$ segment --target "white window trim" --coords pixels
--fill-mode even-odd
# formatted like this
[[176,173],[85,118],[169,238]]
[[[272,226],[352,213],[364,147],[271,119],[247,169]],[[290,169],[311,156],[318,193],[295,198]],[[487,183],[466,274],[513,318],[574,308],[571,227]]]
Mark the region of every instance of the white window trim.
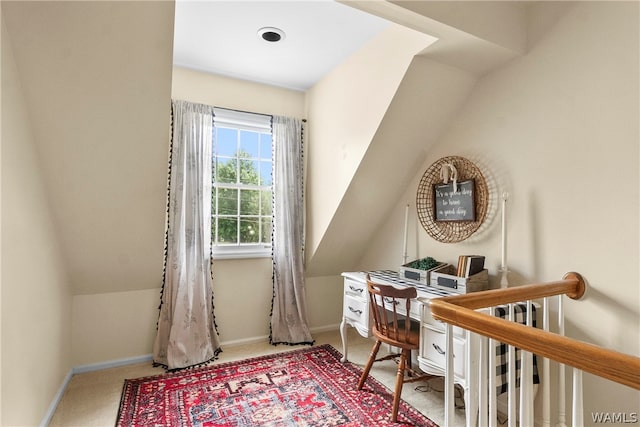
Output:
[[267,115],[237,111],[219,108],[214,108],[214,122],[223,126],[226,124],[235,127],[239,127],[247,130],[260,132],[265,130],[271,132],[271,116]]
[[[262,114],[243,112],[221,108],[214,108],[214,123],[219,126],[224,127],[225,125],[244,130],[257,132],[272,131],[271,124],[271,116]],[[272,257],[272,246],[269,244],[261,243],[259,244],[238,244],[220,245],[212,244],[212,259],[216,260],[223,259],[243,259]],[[262,187],[256,186],[256,190]]]
[[272,257],[272,249],[271,245],[259,244],[246,244],[242,245],[212,245],[212,259],[234,259],[257,258]]

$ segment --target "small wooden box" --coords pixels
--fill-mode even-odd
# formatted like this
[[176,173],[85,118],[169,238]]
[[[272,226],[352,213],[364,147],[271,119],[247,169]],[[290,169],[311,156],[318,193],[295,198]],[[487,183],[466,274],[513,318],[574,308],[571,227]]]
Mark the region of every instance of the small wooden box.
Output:
[[431,271],[429,285],[433,287],[447,289],[461,294],[485,290],[489,289],[488,270],[484,269],[478,273],[469,277],[461,277],[455,275],[456,269],[451,265],[448,264],[442,267],[437,267],[435,270]]
[[449,264],[444,263],[440,263],[435,267],[431,269],[427,270],[423,270],[407,267],[407,265],[411,265],[414,261],[401,266],[399,270],[399,274],[400,278],[405,279],[416,281],[422,283],[426,285],[430,285],[430,275],[433,271],[448,265]]

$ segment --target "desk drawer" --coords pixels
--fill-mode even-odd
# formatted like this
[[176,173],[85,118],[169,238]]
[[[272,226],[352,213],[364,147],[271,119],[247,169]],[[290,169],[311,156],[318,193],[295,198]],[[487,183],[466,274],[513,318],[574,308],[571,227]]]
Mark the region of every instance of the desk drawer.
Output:
[[350,296],[351,295],[345,295],[344,299],[343,310],[343,316],[347,318],[351,319],[357,322],[368,328],[369,312],[368,302],[359,298]]
[[[446,357],[445,353],[446,345],[446,339],[444,331],[427,326],[423,326],[421,333],[421,356],[427,359],[439,367],[444,371],[446,367]],[[453,342],[454,358],[454,372],[456,377],[464,378],[465,362],[466,353],[465,350],[465,341],[454,336]]]
[[344,296],[351,296],[355,298],[358,298],[364,301],[368,301],[368,295],[367,286],[366,282],[360,282],[346,278],[345,277],[344,284]]
[[[444,330],[446,323],[440,321],[433,318],[428,304],[425,303],[421,304],[423,312],[423,318],[422,316],[423,325],[429,325],[432,329],[437,330],[444,332]],[[465,331],[461,328],[454,326],[453,329],[454,336],[456,337],[465,338]]]

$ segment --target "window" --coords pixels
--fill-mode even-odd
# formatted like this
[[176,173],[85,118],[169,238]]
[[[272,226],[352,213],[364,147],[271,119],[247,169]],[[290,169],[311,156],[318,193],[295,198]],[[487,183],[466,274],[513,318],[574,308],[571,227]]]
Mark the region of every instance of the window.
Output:
[[213,252],[216,258],[267,256],[271,255],[272,203],[272,151],[271,116],[240,112],[216,108],[214,116],[212,198],[212,230]]

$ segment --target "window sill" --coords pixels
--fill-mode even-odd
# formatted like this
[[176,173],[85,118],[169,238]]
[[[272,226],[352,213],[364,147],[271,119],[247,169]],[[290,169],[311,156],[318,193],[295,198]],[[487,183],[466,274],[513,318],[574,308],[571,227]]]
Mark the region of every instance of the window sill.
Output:
[[241,248],[226,248],[223,250],[218,250],[214,249],[212,253],[212,260],[235,259],[242,259],[263,258],[267,258],[272,256],[272,252],[271,248],[257,248],[253,249]]

